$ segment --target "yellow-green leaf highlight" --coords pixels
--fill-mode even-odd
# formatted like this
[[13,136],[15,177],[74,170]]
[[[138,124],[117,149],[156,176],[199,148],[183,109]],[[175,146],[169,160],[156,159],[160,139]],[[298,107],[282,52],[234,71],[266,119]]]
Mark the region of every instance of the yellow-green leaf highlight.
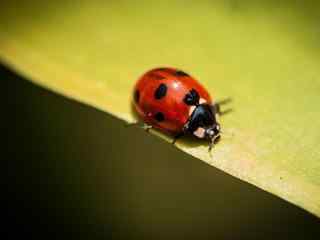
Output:
[[232,96],[234,112],[220,120],[225,134],[210,156],[205,145],[191,143],[187,140],[180,141],[176,146],[184,151],[239,178],[277,195],[320,216],[320,113],[318,104],[320,100],[320,59],[318,19],[319,6],[307,1],[302,4],[287,1],[280,3],[276,1],[226,1],[92,1],[58,1],[25,1],[21,3],[3,2],[0,12],[0,59],[36,83],[57,92],[103,110],[123,120],[134,121],[130,103],[133,84],[144,71],[157,66],[171,66],[180,68],[197,77],[209,90],[216,100]]

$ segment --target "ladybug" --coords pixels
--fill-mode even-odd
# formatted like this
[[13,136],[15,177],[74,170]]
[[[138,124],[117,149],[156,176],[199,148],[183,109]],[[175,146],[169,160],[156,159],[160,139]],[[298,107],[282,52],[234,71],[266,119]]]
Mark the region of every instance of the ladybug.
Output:
[[214,144],[220,137],[220,125],[217,121],[218,115],[223,114],[220,110],[220,104],[228,102],[228,100],[220,103],[214,103],[208,91],[196,80],[191,76],[183,71],[173,68],[157,68],[149,71],[140,77],[134,87],[133,100],[133,104],[138,114],[149,127],[148,129],[153,127],[163,131],[174,135],[173,144],[180,137],[186,134],[190,134],[198,138],[209,140],[209,152]]

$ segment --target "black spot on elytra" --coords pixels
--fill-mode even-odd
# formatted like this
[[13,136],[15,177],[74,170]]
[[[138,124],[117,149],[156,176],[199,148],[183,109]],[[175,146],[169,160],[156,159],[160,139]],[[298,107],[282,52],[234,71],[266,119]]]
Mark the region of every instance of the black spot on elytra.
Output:
[[155,119],[159,122],[160,122],[164,121],[165,117],[164,119],[164,114],[161,112],[157,112],[154,116]]
[[188,76],[190,75],[184,72],[185,71],[177,70],[175,73],[176,76],[185,77],[183,76]]
[[167,91],[167,86],[163,83],[162,82],[156,90],[155,90],[154,94],[154,98],[158,100],[162,98],[166,95]]
[[193,90],[190,90],[190,92],[186,94],[183,100],[187,105],[198,105],[199,103],[199,101],[200,97],[198,93],[195,89],[191,89]]
[[135,90],[134,95],[134,100],[137,104],[138,103],[140,98],[140,94],[139,90]]

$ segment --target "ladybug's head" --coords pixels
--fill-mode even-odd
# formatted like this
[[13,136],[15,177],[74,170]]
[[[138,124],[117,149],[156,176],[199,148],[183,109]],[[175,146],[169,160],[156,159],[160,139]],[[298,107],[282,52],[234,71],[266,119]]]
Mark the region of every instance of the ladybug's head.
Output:
[[217,123],[212,126],[207,128],[206,127],[205,134],[205,138],[209,139],[211,143],[212,144],[213,144],[219,140],[220,136],[220,129],[221,129],[219,124]]
[[212,126],[207,128],[205,131],[205,136],[206,138],[212,140],[210,139],[218,138],[216,137],[220,135],[220,126],[217,122],[216,124]]
[[217,142],[220,137],[220,125],[217,121],[216,117],[217,113],[216,114],[215,110],[212,105],[206,104],[198,104],[200,105],[196,106],[189,119],[186,125],[185,126],[185,130],[191,133],[195,136],[199,138],[208,139],[210,142],[210,150],[213,145],[213,144]]
[[188,132],[199,138],[206,139],[210,141],[209,146],[209,152],[215,143],[220,139],[220,135],[221,131],[220,125],[217,120],[220,115],[230,112],[233,109],[228,109],[224,111],[220,111],[220,106],[227,103],[231,101],[231,99],[226,99],[217,103],[213,104],[213,105],[205,102],[201,103],[200,98],[199,103],[196,101],[199,104],[194,104],[196,102],[191,99],[196,99],[196,92],[191,90],[189,94],[187,94],[184,100],[187,105],[193,105],[190,108],[188,121],[185,124],[183,128],[183,133]]

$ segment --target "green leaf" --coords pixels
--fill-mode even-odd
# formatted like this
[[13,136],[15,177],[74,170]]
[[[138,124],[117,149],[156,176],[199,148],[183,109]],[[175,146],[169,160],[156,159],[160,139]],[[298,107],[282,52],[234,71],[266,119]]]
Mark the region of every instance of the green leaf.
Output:
[[12,1],[2,4],[0,15],[0,56],[2,61],[36,83],[69,97],[103,110],[121,119],[131,122],[135,120],[130,104],[133,84],[142,73],[151,68],[161,66],[171,66],[183,69],[199,79],[217,100],[232,96],[234,112],[220,119],[225,134],[210,156],[206,144],[185,140],[179,141],[177,145],[180,149],[230,174],[279,196],[315,214],[320,217],[320,113],[318,105],[320,101],[320,58],[318,20],[319,5],[307,1],[300,3],[269,1],[256,3],[252,1],[158,1],[154,4],[149,1],[91,1],[70,2],[62,1],[25,1],[18,4]]

